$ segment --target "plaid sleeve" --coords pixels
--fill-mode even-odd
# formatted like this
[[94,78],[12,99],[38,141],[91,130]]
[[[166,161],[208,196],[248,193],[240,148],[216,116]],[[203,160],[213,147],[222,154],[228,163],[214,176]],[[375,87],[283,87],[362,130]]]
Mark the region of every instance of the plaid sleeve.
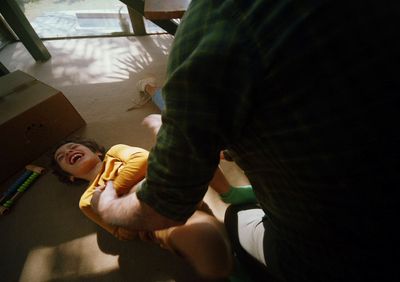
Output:
[[[138,191],[138,197],[162,214],[170,218],[181,220],[188,218],[194,211],[197,205],[202,199],[219,162],[219,153],[227,144],[226,137],[232,138],[238,125],[233,126],[230,121],[225,120],[230,111],[239,112],[248,112],[248,105],[246,101],[237,100],[237,93],[244,93],[248,91],[237,85],[248,85],[246,76],[241,74],[244,68],[249,68],[248,57],[236,58],[229,55],[236,52],[238,36],[233,27],[235,18],[229,17],[225,20],[221,20],[215,15],[221,12],[221,8],[213,1],[192,1],[191,5],[179,27],[168,63],[167,81],[162,91],[166,102],[166,108],[163,114],[163,124],[159,132],[156,145],[150,153],[147,180]],[[227,69],[231,70],[230,75],[226,75]],[[232,78],[237,79],[233,87]],[[226,109],[225,113],[220,111]]]

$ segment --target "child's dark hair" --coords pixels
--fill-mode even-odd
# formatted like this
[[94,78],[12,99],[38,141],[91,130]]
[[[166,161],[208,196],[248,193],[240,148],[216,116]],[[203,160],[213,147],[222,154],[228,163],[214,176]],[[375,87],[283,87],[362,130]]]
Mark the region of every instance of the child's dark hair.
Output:
[[95,153],[100,152],[101,154],[100,159],[103,160],[105,155],[105,148],[97,143],[97,142],[91,139],[83,139],[75,138],[77,139],[73,139],[65,140],[61,142],[56,146],[51,155],[51,163],[52,173],[57,176],[60,181],[66,183],[73,183],[70,179],[70,175],[61,168],[57,162],[54,156],[54,155],[58,148],[59,148],[63,145],[69,143],[74,143],[83,145],[87,147],[93,152]]

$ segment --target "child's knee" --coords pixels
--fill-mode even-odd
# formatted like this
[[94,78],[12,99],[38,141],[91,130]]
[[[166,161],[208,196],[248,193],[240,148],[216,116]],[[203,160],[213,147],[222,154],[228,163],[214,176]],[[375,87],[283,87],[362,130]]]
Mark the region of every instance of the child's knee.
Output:
[[171,234],[171,239],[179,253],[187,259],[194,267],[198,273],[207,278],[216,278],[227,277],[231,273],[233,261],[230,246],[224,232],[222,224],[216,219],[208,215],[207,216],[199,215],[180,228],[176,228]]
[[198,272],[206,277],[212,278],[216,278],[227,277],[231,273],[232,267],[232,255],[229,243],[221,232],[220,230],[216,229],[216,226],[209,223],[205,223],[204,225],[198,227],[200,230],[198,236],[199,241],[203,243],[206,246],[198,246],[199,252],[199,257],[195,266]]

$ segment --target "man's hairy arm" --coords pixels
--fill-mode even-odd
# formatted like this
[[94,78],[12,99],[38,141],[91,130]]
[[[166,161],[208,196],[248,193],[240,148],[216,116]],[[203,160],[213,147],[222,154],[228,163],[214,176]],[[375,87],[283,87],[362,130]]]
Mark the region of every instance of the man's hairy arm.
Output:
[[[183,224],[184,222],[175,221],[161,215],[148,205],[138,199],[135,193],[130,193],[122,197],[118,197],[113,186],[112,181],[108,181],[106,186],[103,192],[99,190],[94,193],[91,203],[94,211],[99,214],[104,221],[110,224],[123,227],[134,230],[155,230]],[[134,187],[133,190],[137,190]]]

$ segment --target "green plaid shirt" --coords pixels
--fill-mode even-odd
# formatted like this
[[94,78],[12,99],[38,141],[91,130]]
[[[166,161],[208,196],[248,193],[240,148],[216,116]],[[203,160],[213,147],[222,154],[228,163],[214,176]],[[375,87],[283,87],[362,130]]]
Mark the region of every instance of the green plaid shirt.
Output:
[[[371,238],[377,239],[378,231],[386,228],[397,201],[392,188],[400,186],[393,167],[399,167],[399,130],[392,123],[399,118],[399,78],[392,70],[399,70],[399,3],[387,0],[385,4],[374,1],[227,1],[193,0],[178,29],[168,63],[167,80],[163,91],[166,107],[156,145],[150,154],[147,180],[138,193],[138,197],[166,216],[175,219],[184,219],[191,215],[204,195],[219,161],[219,151],[228,148],[253,185],[261,206],[265,210],[270,228],[266,234],[268,241],[274,244],[267,252],[267,264],[277,275],[298,281],[310,279],[304,272],[314,268],[314,277],[321,275],[321,281],[331,281],[338,277],[358,281],[357,264],[365,267],[374,251],[368,243]],[[365,258],[349,255],[361,253]]]

